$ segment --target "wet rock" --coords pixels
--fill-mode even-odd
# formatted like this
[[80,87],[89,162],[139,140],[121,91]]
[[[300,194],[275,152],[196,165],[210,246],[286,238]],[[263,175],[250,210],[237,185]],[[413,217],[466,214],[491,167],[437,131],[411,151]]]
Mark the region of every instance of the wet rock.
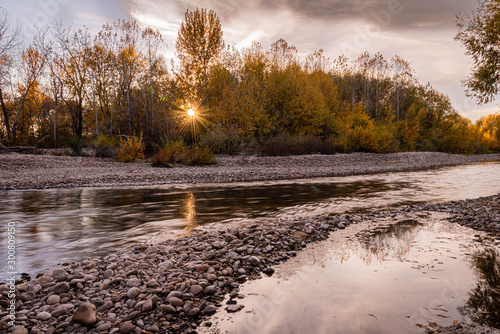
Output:
[[239,311],[244,308],[244,306],[240,304],[234,304],[226,307],[227,312],[230,313],[234,313]]
[[265,274],[269,276],[272,276],[274,274],[275,270],[272,268],[268,267],[264,269],[263,272]]
[[52,276],[54,280],[59,281],[57,282],[63,281],[67,279],[69,275],[68,274],[65,269],[57,269],[53,271]]
[[45,275],[41,277],[40,277],[37,279],[38,283],[42,286],[46,284],[54,281],[54,279],[50,276]]
[[73,315],[72,320],[77,323],[79,323],[85,326],[91,326],[95,324],[97,320],[96,313],[96,308],[94,304],[90,303],[87,302],[80,305]]

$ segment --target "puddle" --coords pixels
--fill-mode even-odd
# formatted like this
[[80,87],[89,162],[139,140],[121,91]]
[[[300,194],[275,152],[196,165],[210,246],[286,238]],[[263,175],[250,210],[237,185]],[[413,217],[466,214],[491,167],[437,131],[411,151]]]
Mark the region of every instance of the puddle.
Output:
[[310,246],[297,257],[277,267],[275,275],[242,285],[241,292],[246,298],[237,301],[245,306],[239,313],[229,314],[222,308],[211,320],[213,327],[200,329],[202,333],[360,333],[425,333],[424,326],[450,326],[454,321],[473,322],[500,328],[500,258],[498,250],[474,241],[477,237],[466,228],[445,222],[442,214],[433,214],[426,218],[400,216],[380,220],[376,223],[362,223],[334,233],[329,240]]

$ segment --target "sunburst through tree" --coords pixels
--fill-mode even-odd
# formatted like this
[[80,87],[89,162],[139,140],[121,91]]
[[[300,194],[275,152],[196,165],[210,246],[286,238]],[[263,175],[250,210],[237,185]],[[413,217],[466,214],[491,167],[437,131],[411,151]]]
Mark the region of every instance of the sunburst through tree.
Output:
[[190,129],[193,144],[197,143],[196,142],[196,129],[198,124],[205,128],[208,128],[209,121],[205,118],[207,110],[202,106],[203,99],[199,99],[198,101],[194,102],[189,102],[181,106],[180,109],[184,112],[183,121],[177,133],[184,131],[188,126]]

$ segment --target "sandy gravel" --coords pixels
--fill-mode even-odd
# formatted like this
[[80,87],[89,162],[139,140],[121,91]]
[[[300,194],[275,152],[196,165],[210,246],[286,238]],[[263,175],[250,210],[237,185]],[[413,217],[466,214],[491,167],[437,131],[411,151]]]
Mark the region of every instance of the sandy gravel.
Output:
[[217,156],[217,165],[200,167],[154,168],[148,160],[135,163],[121,163],[105,158],[38,155],[25,155],[12,153],[0,155],[0,189],[27,189],[116,186],[166,184],[171,183],[212,183],[242,181],[273,180],[351,175],[395,171],[404,171],[467,163],[487,161],[500,161],[500,155],[475,155],[471,156],[436,153],[420,152],[418,153],[372,154],[357,153],[351,154],[292,156],[286,157],[228,156]]

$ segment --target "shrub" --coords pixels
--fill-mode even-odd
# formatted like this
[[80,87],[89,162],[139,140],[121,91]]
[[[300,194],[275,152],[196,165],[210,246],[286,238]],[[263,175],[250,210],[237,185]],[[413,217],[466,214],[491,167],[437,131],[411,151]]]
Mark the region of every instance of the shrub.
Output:
[[115,138],[109,136],[103,135],[99,135],[94,141],[93,143],[95,151],[95,156],[98,157],[115,158],[117,154],[115,149],[117,145],[117,142]]
[[224,128],[220,125],[218,125],[211,129],[202,136],[200,140],[200,146],[205,147],[209,149],[216,154],[227,154],[232,155],[236,154],[240,152],[242,143],[238,134],[238,131],[234,127]]
[[172,164],[177,163],[194,166],[194,165],[199,166],[204,165],[215,164],[216,162],[213,151],[205,147],[203,148],[198,146],[190,147],[188,148],[182,140],[176,141],[167,141],[164,147],[157,152],[152,158],[152,162],[153,166],[172,167]]
[[321,153],[323,145],[321,138],[311,135],[294,135],[296,136],[282,134],[271,138],[265,142],[260,152],[261,155],[268,156],[275,156],[298,155],[317,153]]
[[126,139],[120,139],[119,144],[117,151],[116,160],[122,162],[134,162],[140,159],[145,159],[144,152],[145,146],[142,140],[142,135],[141,137],[137,137],[129,137]]
[[172,164],[171,160],[166,149],[162,147],[152,158],[152,165],[156,167],[173,167]]
[[266,141],[261,149],[260,154],[264,156],[283,156],[291,154],[292,147],[290,137],[286,135],[279,135],[274,137],[273,137]]
[[78,156],[82,156],[83,155],[82,151],[83,145],[83,140],[79,137],[73,137],[69,140],[68,144],[72,151],[72,155]]
[[182,163],[186,160],[186,156],[188,152],[188,149],[185,143],[181,139],[176,141],[167,141],[164,145],[163,149],[165,157],[167,163]]
[[198,146],[195,146],[190,149],[188,154],[187,154],[185,163],[188,165],[193,166],[198,166],[215,164],[216,162],[214,155],[214,153],[207,148],[202,148]]

